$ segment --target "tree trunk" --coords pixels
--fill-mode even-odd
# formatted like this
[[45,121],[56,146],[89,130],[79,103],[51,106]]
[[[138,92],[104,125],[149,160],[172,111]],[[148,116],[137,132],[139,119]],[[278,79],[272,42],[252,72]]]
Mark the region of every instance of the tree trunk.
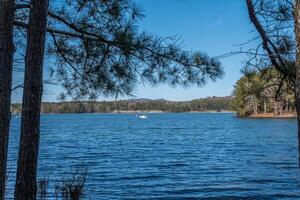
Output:
[[14,52],[13,39],[13,31],[14,9],[14,0],[4,0],[0,2],[0,200],[4,200],[5,195],[6,173],[7,162],[8,142],[9,137],[10,115],[11,94],[12,82],[12,78],[13,56]]
[[15,200],[36,200],[37,183],[36,179],[37,175],[38,153],[39,149],[40,127],[40,114],[43,86],[42,82],[43,76],[43,67],[47,20],[48,0],[32,0],[30,13],[29,24],[27,31],[27,43],[25,61],[25,69],[24,86],[22,106],[21,132],[20,141],[15,191]]
[[295,3],[295,12],[294,10],[295,18],[295,36],[297,44],[296,53],[296,109],[297,113],[298,131],[298,149],[299,155],[298,159],[299,161],[299,168],[300,166],[300,0],[296,0]]
[[264,99],[264,115],[267,116],[267,106],[266,99]]

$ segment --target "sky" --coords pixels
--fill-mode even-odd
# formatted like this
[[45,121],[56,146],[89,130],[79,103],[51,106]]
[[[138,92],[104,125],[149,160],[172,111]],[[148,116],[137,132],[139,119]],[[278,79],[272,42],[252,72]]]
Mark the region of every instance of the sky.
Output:
[[[144,30],[164,36],[173,35],[180,35],[184,41],[184,45],[186,49],[199,50],[204,52],[211,56],[218,56],[232,51],[236,51],[240,49],[238,45],[247,41],[253,37],[253,29],[249,21],[247,13],[246,5],[244,0],[153,0],[139,0],[140,5],[144,8],[145,18],[141,21],[140,26]],[[212,96],[224,96],[231,95],[232,90],[235,83],[242,75],[240,71],[244,64],[246,59],[245,55],[240,55],[227,58],[221,60],[225,73],[224,79],[220,79],[216,82],[209,82],[205,87],[194,87],[186,89],[181,87],[173,88],[164,85],[159,87],[153,88],[146,86],[140,85],[137,89],[135,93],[137,97],[152,98],[157,99],[161,98],[169,100],[188,100]]]
[[[199,50],[206,53],[210,56],[219,56],[232,51],[238,51],[240,48],[239,44],[243,43],[249,40],[253,37],[253,28],[248,19],[246,6],[244,0],[136,0],[143,9],[145,17],[139,22],[139,29],[164,37],[177,35],[181,37],[186,50]],[[170,87],[166,85],[161,85],[154,88],[148,85],[138,85],[134,92],[135,97],[120,97],[121,99],[138,98],[163,99],[177,101],[182,101],[196,99],[211,96],[230,96],[235,83],[242,75],[240,71],[247,59],[245,55],[237,55],[220,60],[226,75],[222,78],[214,82],[209,81],[208,84],[202,87],[192,87],[188,88],[178,87]],[[46,85],[44,88],[46,92],[43,97],[43,101],[57,101],[58,94],[63,90],[58,86],[52,86]],[[13,95],[13,102],[20,101],[22,95],[18,93]],[[108,98],[100,97],[99,100],[112,100],[112,98]]]

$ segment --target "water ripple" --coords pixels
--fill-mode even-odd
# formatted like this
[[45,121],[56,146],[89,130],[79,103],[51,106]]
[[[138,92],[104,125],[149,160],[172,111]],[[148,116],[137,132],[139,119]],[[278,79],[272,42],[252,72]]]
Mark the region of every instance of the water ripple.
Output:
[[[50,198],[53,193],[53,186],[72,174],[70,169],[80,163],[84,163],[88,168],[89,175],[85,190],[85,199],[143,199],[147,200],[170,199],[236,200],[247,199],[251,200],[268,199],[300,199],[300,174],[297,164],[297,146],[296,121],[281,119],[240,119],[231,114],[214,114],[193,113],[189,114],[150,114],[148,120],[139,120],[132,114],[82,114],[42,115],[41,142],[39,166],[39,178],[45,177],[50,180]],[[20,119],[13,119],[11,128],[12,132],[9,147],[9,164],[8,199],[12,199],[19,135]]]

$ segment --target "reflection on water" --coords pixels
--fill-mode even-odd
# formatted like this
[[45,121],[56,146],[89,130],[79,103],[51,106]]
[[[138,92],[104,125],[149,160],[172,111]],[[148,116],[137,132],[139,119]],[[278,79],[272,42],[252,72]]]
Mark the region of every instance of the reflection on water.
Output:
[[[89,175],[85,190],[87,199],[241,199],[300,199],[300,172],[297,166],[297,146],[296,121],[287,119],[236,119],[233,114],[189,113],[191,114],[150,114],[147,119],[139,119],[133,114],[79,114],[43,115],[39,167],[39,177],[49,178],[51,188],[69,173],[71,167],[83,162],[88,167]],[[10,198],[12,192],[16,161],[20,119],[13,119],[10,141],[10,150],[9,159],[10,173],[8,187]]]

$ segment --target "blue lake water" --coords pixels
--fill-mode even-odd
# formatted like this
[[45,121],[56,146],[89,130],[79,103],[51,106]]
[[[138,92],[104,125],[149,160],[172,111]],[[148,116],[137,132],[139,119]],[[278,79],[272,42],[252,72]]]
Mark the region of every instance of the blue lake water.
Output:
[[[297,148],[296,119],[237,119],[234,114],[191,113],[173,114],[164,113],[162,114],[150,114],[148,119],[142,119],[136,118],[135,114],[80,114],[42,115],[39,169],[39,177],[44,177],[50,180],[50,193],[56,183],[69,176],[72,167],[83,163],[87,166],[89,175],[85,187],[85,199],[300,199],[300,173],[297,162]],[[16,163],[20,120],[14,118],[12,122],[10,142],[8,195],[11,199]]]

